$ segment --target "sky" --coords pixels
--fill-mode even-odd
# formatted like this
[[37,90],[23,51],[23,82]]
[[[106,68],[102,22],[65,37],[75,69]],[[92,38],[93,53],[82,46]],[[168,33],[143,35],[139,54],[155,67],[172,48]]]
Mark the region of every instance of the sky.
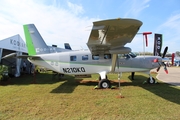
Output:
[[[162,51],[167,46],[169,47],[168,52],[169,53],[180,51],[180,0],[0,0],[0,40],[19,34],[24,41],[25,41],[24,33],[23,29],[23,25],[33,23],[37,28],[47,45],[51,45],[53,44],[59,47],[63,47],[63,43],[69,43],[74,50],[81,49],[88,49],[86,44],[88,40],[91,30],[94,21],[104,20],[108,19],[125,18],[130,18],[137,19],[143,22],[143,24],[138,32],[140,33],[145,32],[152,32],[152,34],[148,36],[148,47],[145,47],[145,52],[153,52],[154,40],[154,33],[163,34],[163,42]],[[126,47],[130,47],[134,52],[143,52],[143,35],[136,35],[131,43],[126,44]]]

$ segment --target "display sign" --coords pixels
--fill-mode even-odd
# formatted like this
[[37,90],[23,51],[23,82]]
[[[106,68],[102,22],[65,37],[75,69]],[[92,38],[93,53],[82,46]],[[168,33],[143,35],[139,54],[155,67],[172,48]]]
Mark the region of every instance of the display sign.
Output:
[[162,40],[162,34],[155,34],[154,37],[154,53],[153,51],[154,56],[161,56]]

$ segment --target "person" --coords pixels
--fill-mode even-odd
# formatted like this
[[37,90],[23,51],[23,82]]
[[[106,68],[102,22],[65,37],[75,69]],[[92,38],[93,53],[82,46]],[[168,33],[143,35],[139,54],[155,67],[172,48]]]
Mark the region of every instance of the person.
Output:
[[29,74],[33,73],[32,72],[32,63],[30,61],[29,70]]
[[23,65],[23,72],[27,71],[26,70],[26,62],[24,60]]
[[30,64],[30,73],[33,74],[35,73],[35,65],[31,63]]
[[131,72],[131,79],[134,80],[134,78],[135,72]]

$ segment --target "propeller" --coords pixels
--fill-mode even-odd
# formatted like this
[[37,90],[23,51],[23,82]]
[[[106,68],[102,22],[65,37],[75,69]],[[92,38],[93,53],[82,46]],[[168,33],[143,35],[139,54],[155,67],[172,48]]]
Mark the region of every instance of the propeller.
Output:
[[[162,57],[162,60],[164,58],[167,52],[168,48],[166,45],[166,49],[165,47]],[[164,61],[162,61],[162,65],[164,66],[164,71],[165,69],[166,74],[168,74],[168,72],[166,64],[165,65]],[[161,66],[157,68],[157,73],[159,71]]]

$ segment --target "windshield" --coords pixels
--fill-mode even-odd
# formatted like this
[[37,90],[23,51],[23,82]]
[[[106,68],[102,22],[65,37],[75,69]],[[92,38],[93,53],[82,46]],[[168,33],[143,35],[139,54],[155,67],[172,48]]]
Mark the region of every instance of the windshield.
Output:
[[128,54],[133,58],[135,58],[137,55],[135,53],[131,52]]
[[124,59],[135,58],[137,55],[134,53],[131,52],[127,54],[118,54],[118,56],[120,59]]

